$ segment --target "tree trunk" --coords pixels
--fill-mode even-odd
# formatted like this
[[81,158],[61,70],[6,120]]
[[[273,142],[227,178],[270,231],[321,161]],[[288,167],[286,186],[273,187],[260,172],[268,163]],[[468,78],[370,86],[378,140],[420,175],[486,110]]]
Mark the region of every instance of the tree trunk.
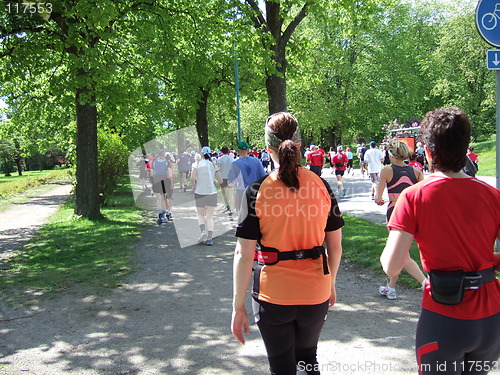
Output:
[[[76,144],[77,166],[76,170],[75,207],[75,214],[94,220],[101,217],[99,204],[100,204],[98,187],[97,130],[97,110],[95,102],[95,96],[91,94],[88,98],[90,90],[87,88],[79,88],[76,92],[76,119],[77,125]],[[80,78],[86,74],[79,71]]]
[[209,145],[208,138],[208,122],[207,113],[208,101],[210,90],[204,89],[205,88],[200,88],[201,93],[201,97],[198,101],[198,107],[196,113],[196,126],[198,137],[201,147],[207,146]]
[[16,158],[15,161],[19,177],[20,176],[22,176],[22,158]]
[[278,76],[277,74],[267,75],[266,82],[266,86],[268,97],[268,104],[269,114],[287,110],[286,95],[286,80],[283,72],[283,76]]
[[[286,71],[287,67],[286,54],[286,46],[296,28],[307,14],[308,2],[306,1],[300,10],[284,30],[282,29],[286,12],[282,8],[281,2],[276,0],[265,1],[266,9],[267,22],[264,22],[263,15],[260,11],[260,17],[255,18],[256,25],[265,32],[262,39],[263,45],[268,47],[272,53],[272,59],[275,69],[271,71],[266,71],[266,86],[268,97],[268,104],[269,114],[287,110],[286,93]],[[259,9],[257,3],[252,0],[246,0],[254,10]],[[272,38],[272,45],[268,45],[268,32]]]

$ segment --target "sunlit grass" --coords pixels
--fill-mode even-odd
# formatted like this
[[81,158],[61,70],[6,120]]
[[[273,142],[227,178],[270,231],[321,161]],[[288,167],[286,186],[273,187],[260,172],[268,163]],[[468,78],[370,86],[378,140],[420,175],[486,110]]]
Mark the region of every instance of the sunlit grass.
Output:
[[132,205],[131,193],[125,185],[118,194],[121,207],[108,207],[101,210],[104,218],[94,221],[74,216],[73,202],[69,202],[52,216],[49,223],[43,226],[38,232],[24,247],[2,265],[2,273],[0,273],[0,287],[3,292],[14,291],[26,294],[43,294],[68,288],[76,284],[83,284],[87,287],[96,288],[118,286],[133,269],[131,257],[136,243],[141,235],[144,224],[141,212]]
[[486,141],[473,143],[472,146],[474,146],[474,152],[478,154],[479,159],[478,168],[479,166],[478,175],[481,176],[496,176],[496,137],[492,135],[491,139]]
[[[343,215],[346,225],[342,228],[343,234],[342,245],[343,243],[343,258],[373,271],[382,277],[385,275],[381,267],[379,259],[385,245],[388,235],[388,231],[385,225],[375,223],[359,218],[347,215]],[[419,283],[405,271],[402,271],[397,284],[412,287],[420,287]],[[411,257],[420,265],[420,257],[416,243],[414,242],[410,250]]]

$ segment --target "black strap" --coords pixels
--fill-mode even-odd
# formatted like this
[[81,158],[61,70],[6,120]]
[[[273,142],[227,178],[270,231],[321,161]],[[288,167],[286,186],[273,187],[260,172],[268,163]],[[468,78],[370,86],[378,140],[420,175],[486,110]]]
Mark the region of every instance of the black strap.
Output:
[[265,252],[270,250],[273,251],[278,251],[278,261],[286,260],[290,260],[311,259],[315,260],[322,256],[323,260],[323,267],[324,275],[329,274],[328,264],[325,250],[323,246],[317,246],[313,248],[309,249],[298,250],[288,251],[279,251],[274,248],[266,247],[260,244],[261,251]]
[[481,286],[492,281],[496,278],[495,267],[479,271],[471,272],[464,272],[464,289],[477,289]]

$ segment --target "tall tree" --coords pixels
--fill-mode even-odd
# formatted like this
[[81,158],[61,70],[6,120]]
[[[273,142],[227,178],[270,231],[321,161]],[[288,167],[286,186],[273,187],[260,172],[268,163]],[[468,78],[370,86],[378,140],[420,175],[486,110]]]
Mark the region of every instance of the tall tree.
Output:
[[245,0],[245,2],[250,8],[250,16],[254,23],[255,28],[259,31],[262,44],[269,53],[271,64],[267,65],[265,69],[266,79],[266,88],[268,96],[268,108],[270,114],[288,109],[287,108],[286,89],[286,76],[287,66],[286,49],[292,35],[298,26],[307,15],[308,9],[311,5],[312,1],[281,1],[273,0],[265,1],[265,11],[260,8],[258,3],[254,0]]
[[[21,113],[32,107],[35,100],[42,109],[50,108],[55,102],[60,105],[64,112],[73,111],[76,122],[76,148],[77,170],[75,213],[91,219],[100,218],[99,195],[97,184],[98,169],[97,158],[98,109],[104,107],[113,100],[107,91],[110,81],[118,67],[113,60],[122,60],[112,51],[113,41],[120,39],[125,41],[128,35],[119,33],[117,27],[121,23],[138,23],[145,20],[136,14],[154,14],[164,6],[156,1],[118,1],[102,0],[97,7],[95,2],[88,0],[66,2],[56,1],[35,8],[33,12],[19,12],[16,8],[2,17],[3,22],[0,32],[2,63],[6,66],[16,66],[6,74],[7,84],[2,87],[2,92],[9,96],[9,101],[17,105]],[[9,91],[13,82],[21,83],[22,90]],[[73,95],[72,104],[66,100]]]

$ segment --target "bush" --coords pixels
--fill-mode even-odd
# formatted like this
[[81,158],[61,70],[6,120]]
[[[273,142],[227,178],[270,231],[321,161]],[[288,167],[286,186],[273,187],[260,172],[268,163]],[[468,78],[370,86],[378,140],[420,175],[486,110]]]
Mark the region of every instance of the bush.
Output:
[[101,205],[105,206],[108,199],[117,187],[120,177],[128,173],[127,166],[127,159],[129,155],[129,151],[117,134],[106,132],[99,132],[98,137],[98,185],[101,198]]

